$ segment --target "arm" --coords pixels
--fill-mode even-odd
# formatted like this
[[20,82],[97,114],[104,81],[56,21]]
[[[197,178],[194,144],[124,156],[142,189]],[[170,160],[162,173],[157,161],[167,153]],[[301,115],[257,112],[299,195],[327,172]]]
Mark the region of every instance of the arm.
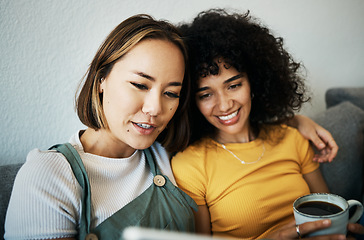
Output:
[[199,205],[198,207],[198,211],[196,212],[194,212],[195,219],[196,233],[202,234],[211,235],[211,227],[210,214],[207,205]]
[[329,191],[329,190],[323,177],[319,168],[314,171],[310,173],[306,174],[303,175],[303,177],[307,183],[310,189],[310,192],[313,193],[324,192],[328,193]]
[[77,235],[77,220],[79,217],[77,210],[79,207],[79,200],[81,196],[80,186],[75,184],[76,180],[68,163],[61,154],[50,151],[44,151],[34,150],[29,153],[26,161],[19,171],[14,182],[12,193],[9,203],[5,224],[5,238],[13,239],[31,239],[35,236],[40,236],[45,239],[50,238],[53,236],[64,237],[68,236],[72,237]]
[[319,154],[315,155],[313,160],[319,162],[324,162],[328,161],[331,162],[337,154],[338,147],[335,141],[330,133],[325,129],[306,116],[300,115],[295,115],[295,117],[291,119],[287,124],[298,129],[299,131],[305,138],[310,140],[313,144],[319,151]]

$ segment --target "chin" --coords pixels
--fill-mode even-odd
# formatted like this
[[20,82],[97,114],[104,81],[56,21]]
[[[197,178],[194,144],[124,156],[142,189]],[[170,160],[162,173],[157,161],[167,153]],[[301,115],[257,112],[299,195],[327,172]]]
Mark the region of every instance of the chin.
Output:
[[133,144],[129,145],[135,149],[141,150],[149,148],[155,141],[155,138],[153,141],[149,141],[137,142]]

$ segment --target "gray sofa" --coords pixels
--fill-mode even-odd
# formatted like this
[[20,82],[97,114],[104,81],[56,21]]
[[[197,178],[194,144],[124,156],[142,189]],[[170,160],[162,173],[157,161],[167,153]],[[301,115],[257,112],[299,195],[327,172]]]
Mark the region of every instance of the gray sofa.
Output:
[[[360,88],[341,88],[329,89],[326,93],[326,98],[327,110],[312,118],[317,122],[330,131],[338,144],[340,148],[337,156],[333,162],[329,164],[322,164],[321,169],[331,191],[348,199],[355,199],[363,201],[363,185],[364,139],[364,87]],[[5,216],[15,176],[22,164],[11,165],[0,166],[0,179],[1,183],[0,188],[0,239],[2,239],[4,234],[4,226]]]
[[359,88],[341,88],[329,89],[326,93],[326,101],[327,109],[313,118],[313,119],[331,132],[339,147],[339,151],[337,156],[331,164],[322,164],[321,169],[331,192],[335,193],[349,199],[355,199],[363,201],[363,192],[364,182],[363,173],[364,151],[364,87]]

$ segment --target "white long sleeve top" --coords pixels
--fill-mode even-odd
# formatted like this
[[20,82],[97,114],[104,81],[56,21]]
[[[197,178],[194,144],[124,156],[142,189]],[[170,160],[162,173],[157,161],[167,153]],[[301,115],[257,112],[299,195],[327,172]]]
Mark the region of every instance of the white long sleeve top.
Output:
[[[55,151],[42,151],[34,148],[28,155],[26,161],[17,174],[7,212],[5,226],[5,239],[29,239],[60,238],[76,236],[81,214],[81,188],[75,177],[67,160],[62,154]],[[91,192],[91,228],[94,228],[110,216],[144,192],[153,183],[153,176],[146,162],[145,156],[141,150],[136,150],[130,157],[117,159],[103,157],[84,152],[79,136],[79,131],[68,141],[75,147],[83,162],[90,182]],[[151,146],[156,162],[163,174],[168,176],[172,183],[176,185],[172,172],[168,156],[164,148],[157,142]]]

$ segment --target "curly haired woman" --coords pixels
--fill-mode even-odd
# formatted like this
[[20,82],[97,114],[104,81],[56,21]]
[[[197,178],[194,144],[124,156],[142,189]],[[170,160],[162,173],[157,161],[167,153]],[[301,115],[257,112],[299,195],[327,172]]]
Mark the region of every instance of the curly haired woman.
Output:
[[[185,24],[180,26],[189,48],[193,97],[191,120],[192,136],[190,145],[186,150],[177,154],[172,160],[172,168],[179,187],[192,197],[199,206],[199,210],[195,215],[197,231],[221,237],[250,238],[296,238],[297,234],[292,210],[292,203],[297,197],[314,192],[329,192],[320,171],[318,163],[314,161],[314,152],[309,143],[296,129],[285,125],[293,119],[295,112],[310,98],[306,96],[304,81],[300,71],[301,64],[294,61],[290,54],[283,48],[283,39],[274,37],[269,30],[249,16],[249,12],[245,14],[231,14],[219,9],[200,13],[191,24]],[[315,222],[301,227],[301,233],[306,233],[331,223],[328,222]]]

